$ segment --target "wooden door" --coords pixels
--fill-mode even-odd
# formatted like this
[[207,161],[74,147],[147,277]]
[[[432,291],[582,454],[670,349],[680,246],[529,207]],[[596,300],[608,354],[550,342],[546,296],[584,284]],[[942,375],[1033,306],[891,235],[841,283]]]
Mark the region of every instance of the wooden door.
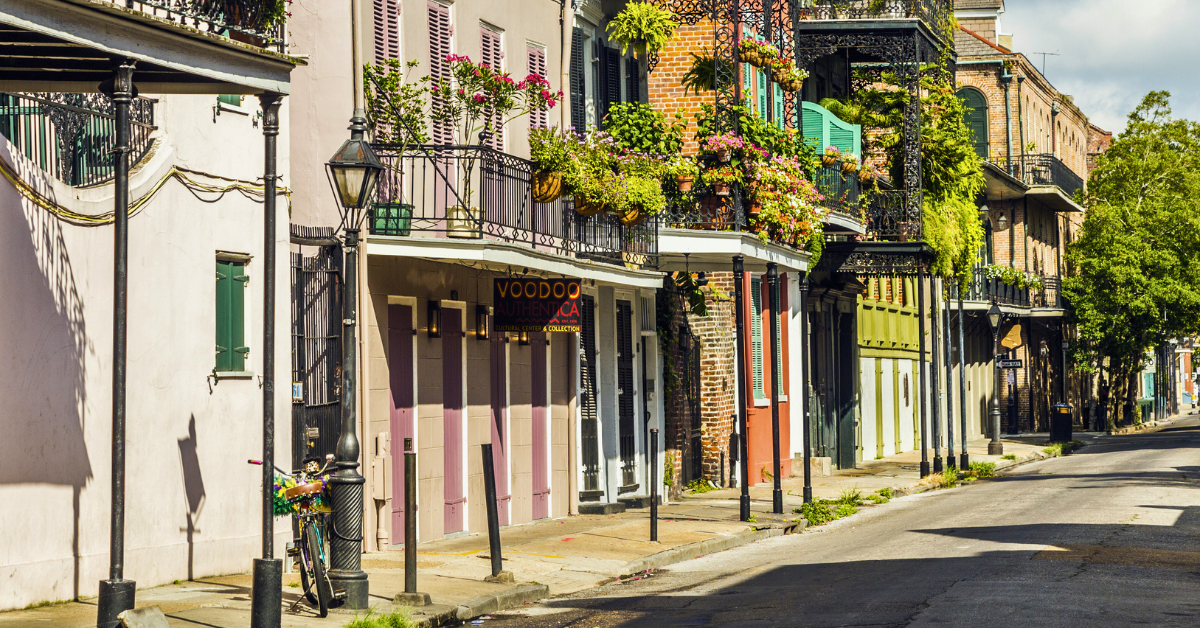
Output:
[[390,428],[392,437],[392,543],[397,544],[403,543],[405,492],[404,463],[404,438],[415,438],[414,420],[413,307],[406,305],[388,305],[388,355],[390,400],[389,405]]
[[637,490],[634,397],[635,392],[632,333],[632,307],[630,301],[617,301],[616,306],[617,331],[618,403],[618,416],[619,448],[622,472],[622,485],[618,492],[631,492]]
[[490,366],[491,380],[491,437],[498,517],[501,525],[507,525],[510,520],[511,493],[508,468],[509,450],[509,429],[507,372],[508,366],[507,346],[503,333],[496,333],[494,328],[490,334],[491,342]]
[[532,428],[532,516],[534,520],[548,518],[550,514],[549,500],[550,496],[549,459],[549,405],[547,351],[549,343],[547,335],[543,333],[530,334],[531,354]]
[[443,349],[443,432],[444,478],[444,534],[464,531],[465,489],[463,403],[463,335],[462,311],[454,308],[441,309]]

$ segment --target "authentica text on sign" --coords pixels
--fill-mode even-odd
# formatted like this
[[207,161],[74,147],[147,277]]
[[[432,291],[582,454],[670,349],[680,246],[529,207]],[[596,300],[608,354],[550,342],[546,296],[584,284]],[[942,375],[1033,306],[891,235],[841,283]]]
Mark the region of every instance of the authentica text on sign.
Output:
[[581,332],[580,300],[581,296],[581,281],[576,279],[505,278],[497,278],[494,282],[493,302],[494,306],[494,329],[498,332]]

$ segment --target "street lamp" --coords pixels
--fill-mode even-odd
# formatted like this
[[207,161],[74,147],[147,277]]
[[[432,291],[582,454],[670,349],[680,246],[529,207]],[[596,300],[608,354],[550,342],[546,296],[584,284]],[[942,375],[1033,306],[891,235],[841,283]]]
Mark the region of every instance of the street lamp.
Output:
[[999,350],[999,339],[1000,327],[1004,319],[1004,315],[997,303],[994,300],[986,315],[993,331],[994,342],[993,347],[993,361],[995,365],[995,380],[991,412],[991,440],[988,445],[988,455],[1003,455],[1003,446],[1000,440],[1000,413],[998,405],[1000,378],[1000,371],[998,358]]
[[360,226],[365,210],[374,198],[375,183],[383,167],[365,139],[366,121],[360,110],[356,110],[350,126],[351,138],[342,145],[326,165],[328,176],[341,210],[345,234],[346,258],[343,311],[342,426],[336,449],[336,469],[329,481],[333,510],[330,539],[331,555],[329,576],[334,589],[343,589],[347,608],[363,609],[368,607],[368,575],[361,570],[361,546],[363,523],[363,487],[365,480],[358,471],[360,446],[356,433],[355,329],[357,290],[357,252]]

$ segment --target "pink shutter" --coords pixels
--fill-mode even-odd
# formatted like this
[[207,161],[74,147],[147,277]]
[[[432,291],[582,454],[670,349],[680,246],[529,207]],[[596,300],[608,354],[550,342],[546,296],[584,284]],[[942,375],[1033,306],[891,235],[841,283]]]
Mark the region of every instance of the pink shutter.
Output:
[[[429,1],[427,7],[429,35],[430,77],[436,79],[451,80],[449,69],[444,57],[451,54],[451,28],[449,8],[436,2]],[[450,144],[453,140],[452,132],[448,125],[443,122],[435,122],[432,131],[432,139],[435,144],[443,145]]]
[[381,66],[386,60],[399,58],[399,9],[398,0],[373,0],[374,42],[374,63]]
[[[485,27],[481,27],[481,40],[482,62],[498,72],[502,71],[503,65],[501,47],[501,38],[499,34]],[[500,124],[504,121],[500,115],[494,115],[492,121],[492,136],[488,142],[489,146],[499,151],[503,151],[503,128]]]
[[414,410],[413,319],[413,307],[406,305],[389,305],[388,328],[388,354],[390,401],[390,426],[392,437],[392,543],[398,545],[403,543],[405,491],[404,468],[404,438],[414,438],[413,414]]
[[531,355],[532,421],[532,516],[534,520],[548,518],[550,489],[548,464],[549,458],[549,403],[547,387],[547,350],[548,342],[547,335],[543,333],[530,333]]
[[510,522],[509,508],[511,500],[510,487],[507,461],[509,456],[508,427],[507,371],[508,367],[506,345],[503,333],[495,332],[493,320],[490,316],[488,324],[492,324],[490,361],[491,373],[491,441],[493,448],[493,462],[497,500],[498,518],[502,526]]
[[444,516],[444,535],[464,531],[465,488],[464,483],[464,461],[463,346],[463,326],[461,309],[445,308],[441,310],[443,347],[443,392]]
[[[546,79],[546,64],[545,51],[538,47],[526,45],[528,73],[533,74],[537,74]],[[544,111],[540,111],[529,114],[529,121],[530,128],[543,127],[548,126],[548,112]]]

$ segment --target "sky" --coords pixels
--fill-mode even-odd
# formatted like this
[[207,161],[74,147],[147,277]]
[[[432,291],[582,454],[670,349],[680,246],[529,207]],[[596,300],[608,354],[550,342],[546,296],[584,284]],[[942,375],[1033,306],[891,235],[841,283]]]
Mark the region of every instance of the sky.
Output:
[[1070,95],[1092,123],[1115,133],[1124,129],[1127,115],[1149,91],[1169,90],[1174,117],[1200,120],[1200,29],[1200,0],[1005,0],[1006,12],[1001,15],[1001,32],[1012,34],[1015,51],[1024,53],[1040,70],[1043,56],[1034,52],[1060,53],[1045,59],[1045,75],[1060,92]]

